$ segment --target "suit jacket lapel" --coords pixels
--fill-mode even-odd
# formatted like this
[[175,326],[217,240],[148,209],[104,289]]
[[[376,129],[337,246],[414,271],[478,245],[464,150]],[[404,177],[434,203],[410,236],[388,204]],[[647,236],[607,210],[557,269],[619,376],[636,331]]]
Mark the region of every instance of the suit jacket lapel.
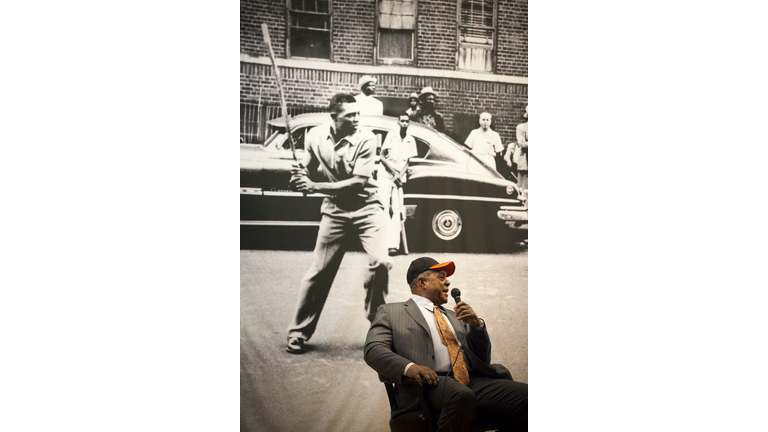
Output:
[[[470,365],[473,369],[474,373],[478,375],[496,378],[502,378],[513,379],[507,370],[502,365],[494,365],[490,366],[484,363],[467,347],[463,350],[468,354]],[[424,316],[413,299],[410,299],[403,304],[406,311],[411,317],[425,332],[425,336],[428,341],[432,341],[429,327]],[[449,320],[455,331],[459,341],[466,343],[466,334],[463,322],[456,319],[455,314],[449,313],[445,313]],[[499,366],[506,371],[506,376],[497,371],[493,366]]]
[[405,309],[408,314],[423,328],[426,334],[431,340],[431,336],[428,324],[425,319],[422,312],[418,309],[419,307],[413,299],[409,299],[409,300],[405,302]]

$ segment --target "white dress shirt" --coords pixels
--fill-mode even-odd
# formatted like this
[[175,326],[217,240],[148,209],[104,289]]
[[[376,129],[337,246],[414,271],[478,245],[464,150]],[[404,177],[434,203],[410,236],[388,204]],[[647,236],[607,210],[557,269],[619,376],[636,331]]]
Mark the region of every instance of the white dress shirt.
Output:
[[361,93],[355,96],[357,102],[360,110],[360,115],[383,115],[383,103],[371,95],[372,96],[367,96]]
[[465,143],[475,155],[490,167],[495,169],[495,154],[505,151],[498,133],[489,128],[485,132],[480,128],[472,130]]
[[[442,373],[450,372],[452,363],[447,345],[443,343],[438,329],[434,312],[434,304],[431,300],[413,293],[412,298],[419,307],[428,325],[434,346],[435,358],[435,372]],[[456,335],[456,332],[446,314],[441,312],[453,335],[461,348],[461,343]],[[479,331],[484,330],[484,324],[481,320],[481,325],[475,328],[470,328]],[[408,369],[415,363],[411,362],[405,368],[403,375],[406,375]],[[469,365],[465,355],[465,364]]]

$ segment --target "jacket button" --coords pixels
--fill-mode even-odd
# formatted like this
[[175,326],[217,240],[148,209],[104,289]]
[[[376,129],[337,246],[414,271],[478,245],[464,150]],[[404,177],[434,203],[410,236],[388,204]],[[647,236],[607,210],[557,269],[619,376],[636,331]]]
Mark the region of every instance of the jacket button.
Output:
[[436,356],[432,355],[432,359],[436,358],[434,357]]

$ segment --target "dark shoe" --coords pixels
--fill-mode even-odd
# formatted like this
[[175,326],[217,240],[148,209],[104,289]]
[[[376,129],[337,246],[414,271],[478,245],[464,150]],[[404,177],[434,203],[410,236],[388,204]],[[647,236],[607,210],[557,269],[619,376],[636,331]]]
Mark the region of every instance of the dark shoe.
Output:
[[398,255],[398,249],[394,248],[389,248],[388,251],[389,256],[393,256]]
[[304,339],[299,337],[292,337],[288,336],[288,342],[286,347],[286,351],[293,354],[302,354],[304,351]]

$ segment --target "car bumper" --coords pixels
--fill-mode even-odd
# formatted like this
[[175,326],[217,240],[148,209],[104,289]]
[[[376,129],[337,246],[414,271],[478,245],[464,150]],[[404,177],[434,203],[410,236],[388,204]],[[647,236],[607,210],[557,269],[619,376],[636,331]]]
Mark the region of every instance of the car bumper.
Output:
[[517,229],[528,229],[528,217],[527,208],[523,207],[501,206],[497,213],[497,217],[505,222],[510,228]]

